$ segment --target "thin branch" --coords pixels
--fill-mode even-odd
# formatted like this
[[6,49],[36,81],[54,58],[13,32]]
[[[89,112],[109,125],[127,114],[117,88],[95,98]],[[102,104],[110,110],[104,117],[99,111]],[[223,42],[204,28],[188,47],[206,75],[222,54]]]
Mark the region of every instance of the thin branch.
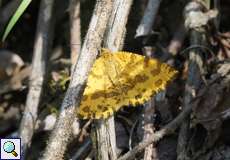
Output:
[[71,60],[73,66],[75,64],[80,53],[81,47],[81,29],[80,12],[80,0],[71,0],[69,4],[70,12],[70,38],[71,56]]
[[[214,19],[214,23],[217,30],[218,32],[220,27],[220,22],[221,16],[220,18],[221,14],[218,14],[216,18]],[[220,1],[218,0],[214,0],[214,9],[220,12],[221,6],[220,5]]]
[[107,32],[106,34],[104,46],[114,52],[119,50],[122,49],[126,32],[126,26],[128,18],[129,13],[133,2],[133,0],[125,0],[127,1],[121,0],[116,0],[114,3],[112,14],[110,18],[110,21],[107,28]]
[[[126,24],[133,0],[116,0],[114,3],[112,12],[109,23],[107,27],[107,31],[106,33],[104,46],[109,49],[113,51],[117,51],[123,47],[124,39],[126,31]],[[114,118],[113,116],[107,120],[98,122],[96,126],[97,144],[96,149],[97,147],[98,159],[102,159],[104,160],[108,159],[113,160],[117,159],[117,154],[115,129]]]
[[150,137],[144,141],[140,143],[132,150],[128,152],[117,160],[129,160],[134,159],[136,154],[141,152],[149,145],[160,140],[161,139],[165,136],[175,132],[175,131],[191,113],[194,106],[195,105],[201,100],[202,100],[201,97],[203,97],[206,93],[208,91],[209,87],[215,83],[218,83],[218,85],[220,80],[221,84],[222,85],[226,87],[229,86],[230,80],[230,74],[219,70],[219,76],[215,78],[211,81],[209,83],[207,86],[202,86],[205,88],[201,88],[199,91],[198,96],[193,99],[190,101],[190,105],[186,108],[172,121],[160,130],[150,135]]
[[71,158],[71,160],[76,160],[81,159],[81,158],[83,154],[84,153],[92,147],[90,147],[92,144],[92,142],[90,138],[87,138],[83,143],[79,149],[77,151]]
[[[154,24],[155,20],[161,1],[162,0],[149,0],[143,17],[136,31],[136,33],[135,37],[142,36],[146,36],[151,34],[152,28]],[[144,121],[143,119],[144,127],[144,136],[143,140],[145,141],[150,135],[154,133],[155,129],[154,126],[151,121],[153,118],[154,113],[155,115],[155,110],[154,99],[152,99],[145,105],[144,110]],[[156,145],[152,144],[145,148],[144,159],[156,159],[157,155],[155,146]],[[152,56],[151,55],[152,52],[145,47],[144,49],[144,53],[148,56]]]
[[99,51],[103,36],[111,13],[113,0],[97,0],[95,8],[83,46],[77,62],[75,65],[69,86],[62,104],[60,114],[54,129],[50,137],[49,141],[42,159],[45,160],[62,159],[68,143],[71,133],[72,125],[73,121],[76,116],[76,106],[78,110],[80,104],[82,95],[84,90],[87,78],[90,70],[94,62]]
[[117,160],[129,160],[134,159],[136,154],[142,152],[142,150],[146,148],[149,145],[153,143],[158,141],[165,136],[170,134],[172,133],[179,127],[186,117],[190,116],[189,115],[192,111],[192,106],[189,107],[191,108],[187,108],[180,113],[175,119],[163,128],[160,130],[150,135],[149,138],[144,141],[140,143],[130,151],[128,152]]
[[[151,98],[150,101],[148,101],[144,107],[144,121],[143,119],[144,125],[143,124],[144,130],[144,134],[143,139],[144,141],[149,138],[149,136],[155,132],[155,127],[153,121],[155,113],[155,105],[154,98]],[[144,153],[144,160],[154,160],[158,159],[157,156],[158,158],[156,147],[154,143],[146,147]]]
[[184,40],[186,36],[187,31],[186,30],[184,26],[184,24],[181,24],[175,32],[172,39],[169,44],[168,49],[167,47],[168,52],[172,54],[173,55],[177,55],[182,47]]
[[[190,101],[196,96],[197,92],[197,90],[201,87],[202,81],[202,76],[204,72],[204,63],[201,50],[197,49],[192,49],[194,50],[190,50],[189,55],[188,77],[187,80],[185,87],[185,91],[183,103],[183,109],[190,108],[191,104]],[[178,160],[183,160],[187,158],[186,150],[189,137],[190,121],[189,116],[183,123],[180,130],[178,139],[177,152],[178,156],[177,157]],[[190,33],[190,41],[191,45],[206,45],[206,32],[204,26],[201,26],[197,28],[191,28]],[[190,2],[185,8],[185,20],[188,24],[189,20],[194,21],[199,17],[192,17],[192,12],[201,12],[202,14],[200,3],[192,2]],[[199,25],[194,25],[197,26]]]
[[[159,100],[161,100],[165,99],[165,96],[158,96],[162,93],[158,93],[155,97],[153,97],[144,105],[143,112],[144,112],[143,116],[143,118],[144,116],[142,125],[143,123],[144,132],[143,141],[144,141],[149,138],[150,135],[154,133],[156,129],[153,121],[154,119],[155,113],[156,115],[156,110],[155,99],[159,98]],[[156,145],[153,143],[146,147],[144,153],[144,160],[154,160],[158,159],[157,151],[156,149]],[[147,47],[143,47],[143,52],[145,56],[149,57],[153,57],[153,53],[152,50]]]
[[135,37],[144,36],[149,35],[152,31],[152,27],[154,23],[155,19],[156,16],[161,2],[161,0],[149,0],[143,17],[136,31],[136,33]]
[[[80,53],[81,47],[81,32],[80,9],[80,0],[70,0],[69,4],[70,12],[69,10],[70,18],[70,38],[71,58],[71,69],[72,73],[74,69],[74,64],[76,64],[76,62]],[[79,123],[78,119],[76,119],[76,123]],[[80,128],[77,128],[78,131],[80,131]],[[79,127],[80,125],[81,124],[76,125]]]
[[37,118],[37,112],[42,92],[42,88],[44,81],[46,70],[46,58],[49,51],[50,44],[49,43],[52,38],[52,35],[50,34],[52,15],[53,4],[54,0],[42,0],[40,5],[40,9],[37,28],[36,38],[34,48],[32,66],[32,70],[30,78],[29,90],[26,102],[25,110],[21,121],[20,128],[20,135],[22,142],[22,152],[25,157],[25,155],[27,150],[31,143],[31,140],[34,132],[36,120]]

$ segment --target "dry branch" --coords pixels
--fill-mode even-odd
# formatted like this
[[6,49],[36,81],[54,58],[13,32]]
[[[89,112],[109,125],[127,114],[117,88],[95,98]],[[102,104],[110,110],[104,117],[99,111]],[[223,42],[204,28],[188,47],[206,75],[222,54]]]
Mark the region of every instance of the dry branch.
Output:
[[185,28],[184,25],[183,23],[183,25],[181,24],[180,26],[175,32],[172,39],[169,44],[168,48],[167,49],[169,53],[173,55],[177,55],[182,47],[184,40],[186,36],[186,32],[187,33]]
[[[135,37],[142,36],[146,36],[151,34],[153,25],[154,25],[155,20],[161,1],[162,0],[149,0],[147,6],[145,10],[144,15],[136,31],[136,33]],[[144,127],[144,136],[143,140],[148,139],[149,135],[152,133],[154,133],[154,127],[151,121],[152,120],[155,113],[155,110],[154,99],[152,99],[145,105],[144,110],[144,121],[143,119]],[[153,143],[145,149],[144,159],[151,159],[156,157],[156,151]],[[146,56],[150,56],[151,57],[152,52],[146,48],[144,48],[144,52]]]
[[[144,107],[144,126],[143,124],[144,129],[144,133],[143,140],[145,140],[149,138],[149,136],[155,132],[155,128],[154,124],[152,120],[154,119],[155,111],[155,107],[156,107],[154,102],[154,98],[151,98],[150,101],[148,101]],[[144,153],[144,160],[156,160],[157,158],[157,152],[155,144],[153,143],[146,147]]]
[[[136,33],[135,37],[142,36],[146,36],[151,34],[152,28],[155,21],[155,18],[157,14],[161,1],[162,0],[149,0],[147,6],[145,10],[144,15],[136,31]],[[151,103],[155,100],[151,99],[144,108],[144,140],[147,139],[148,139],[149,135],[154,132],[154,127],[149,121],[153,116],[155,112],[155,107],[153,103]],[[154,144],[152,144],[145,149],[144,159],[152,159],[156,154]],[[150,53],[146,55],[151,57],[151,53]],[[151,114],[147,112],[151,110]],[[144,51],[147,52],[147,50]]]
[[[191,104],[190,101],[194,98],[196,97],[197,91],[201,86],[202,84],[202,77],[204,73],[204,63],[202,55],[203,54],[201,50],[197,49],[192,49],[189,53],[188,75],[187,81],[185,87],[185,91],[183,103],[183,109],[190,108],[191,108]],[[204,26],[202,25],[196,24],[192,24],[192,21],[193,22],[197,22],[195,18],[200,18],[198,17],[193,17],[192,15],[199,12],[202,13],[202,7],[200,3],[194,2],[190,2],[185,8],[185,21],[193,26],[198,26],[195,28],[187,25],[188,29],[190,28],[190,43],[193,47],[193,45],[198,45],[205,46],[207,41],[206,38],[206,31]],[[186,150],[189,137],[190,123],[190,117],[188,117],[183,123],[180,130],[178,139],[177,152],[177,159],[180,160],[185,160],[187,156],[186,154]]]
[[77,160],[81,158],[84,152],[85,152],[91,148],[90,146],[92,145],[92,142],[90,138],[87,138],[81,146],[77,151],[71,158],[73,160]]
[[114,3],[113,8],[112,15],[111,15],[109,23],[107,27],[107,31],[106,33],[104,46],[114,52],[119,50],[122,49],[126,32],[126,26],[129,14],[133,0],[125,0],[127,1],[120,0],[116,0]]
[[37,112],[42,91],[42,88],[44,81],[46,70],[46,58],[48,54],[50,45],[50,41],[52,38],[50,32],[52,20],[52,14],[53,4],[54,0],[42,0],[40,6],[39,16],[38,21],[36,37],[34,48],[32,65],[32,69],[30,79],[29,90],[26,102],[25,111],[24,111],[20,126],[20,135],[22,142],[22,150],[23,155],[27,153],[26,152],[31,143],[31,140],[34,132],[36,120],[37,120]]
[[71,56],[71,61],[73,66],[74,66],[80,53],[81,47],[81,29],[80,12],[80,0],[71,0],[70,3],[69,7],[70,9],[70,38]]
[[154,24],[155,18],[157,14],[159,6],[160,6],[161,0],[149,0],[143,17],[140,24],[139,25],[136,31],[136,33],[135,37],[144,36],[149,35],[151,33],[153,24]]
[[[150,135],[154,133],[156,129],[153,122],[156,111],[155,99],[163,100],[166,97],[164,96],[160,96],[162,92],[161,92],[156,95],[156,96],[151,98],[144,106],[143,111],[143,123],[144,132],[143,141],[144,141],[149,138]],[[145,148],[144,155],[144,160],[154,160],[158,159],[157,153],[156,146],[155,144],[151,144]],[[147,47],[145,47],[143,48],[144,52],[144,55],[149,57],[153,57],[153,53],[152,50]],[[163,92],[165,92],[164,90]]]
[[[214,23],[217,30],[218,31],[219,31],[220,21],[220,14],[218,14],[218,16],[214,19]],[[220,9],[221,5],[220,7],[220,1],[218,0],[214,0],[213,4],[214,2],[214,9],[218,11],[220,11],[221,7]]]
[[86,37],[80,54],[77,62],[75,65],[74,69],[69,86],[61,107],[61,111],[58,119],[54,129],[51,135],[45,152],[42,159],[47,160],[59,159],[63,159],[63,155],[66,149],[69,139],[71,135],[72,124],[74,119],[76,115],[76,107],[79,107],[81,99],[85,86],[88,74],[94,62],[99,51],[103,36],[111,13],[113,0],[97,0],[96,4]]
[[[136,33],[135,37],[142,36],[146,36],[151,34],[152,28],[155,21],[155,18],[157,14],[161,1],[162,0],[149,0],[147,6],[145,10],[144,15],[136,31]],[[153,117],[155,113],[155,110],[154,99],[152,99],[145,105],[144,110],[144,121],[143,119],[144,127],[144,136],[143,140],[147,140],[151,133],[154,133],[154,129],[155,131],[153,124],[150,122]],[[145,149],[144,159],[151,159],[154,157],[156,157],[156,151],[153,143]],[[147,56],[151,56],[151,51],[149,51],[146,49],[144,50]],[[151,113],[148,112],[151,111]]]
[[[80,9],[80,0],[70,0],[69,4],[70,12],[69,10],[70,18],[70,41],[71,55],[70,53],[71,61],[71,70],[73,73],[74,68],[74,64],[75,66],[77,60],[80,53],[81,47],[81,32]],[[76,123],[79,123],[78,119],[76,119]],[[78,127],[76,130],[80,130]],[[80,126],[80,124],[77,125]]]
[[[114,3],[112,12],[109,23],[107,27],[107,30],[104,43],[104,47],[108,48],[112,51],[117,51],[123,47],[124,39],[126,31],[126,25],[128,17],[133,0],[116,0]],[[97,146],[96,145],[98,155],[97,159],[110,160],[108,159],[113,160],[117,159],[117,154],[115,128],[114,120],[113,116],[107,120],[98,122],[96,126]]]
[[192,109],[192,106],[190,106],[191,108],[187,108],[180,113],[174,120],[160,130],[156,132],[155,133],[150,135],[149,138],[144,141],[140,143],[136,146],[130,151],[128,152],[124,155],[117,160],[128,160],[134,159],[136,154],[140,152],[144,149],[149,145],[153,143],[158,141],[165,136],[172,133],[179,127],[186,117],[191,113]]

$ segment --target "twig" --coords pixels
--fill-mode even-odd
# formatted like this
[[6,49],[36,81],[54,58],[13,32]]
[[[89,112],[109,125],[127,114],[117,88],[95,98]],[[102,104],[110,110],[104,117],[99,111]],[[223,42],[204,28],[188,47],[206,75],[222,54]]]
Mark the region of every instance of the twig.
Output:
[[181,24],[179,28],[176,31],[173,36],[172,40],[171,40],[169,45],[168,48],[168,52],[172,54],[173,55],[177,55],[182,46],[187,33],[185,29],[184,25]]
[[[183,122],[190,114],[191,113],[194,106],[195,105],[197,104],[206,93],[206,92],[209,88],[211,84],[212,85],[215,83],[219,83],[220,80],[223,86],[229,86],[230,78],[230,74],[225,72],[224,74],[224,72],[220,74],[222,75],[215,78],[212,81],[211,80],[207,86],[202,86],[205,88],[201,88],[199,91],[199,92],[195,98],[190,101],[188,107],[183,110],[176,118],[160,130],[150,135],[150,137],[144,141],[140,143],[132,150],[128,152],[117,160],[129,160],[134,159],[136,154],[140,152],[144,149],[150,144],[158,141],[165,136],[170,134],[174,132]],[[224,118],[223,115],[222,118]]]
[[[194,49],[189,51],[189,61],[188,76],[185,88],[185,91],[183,103],[183,109],[190,108],[191,104],[190,101],[196,96],[197,92],[197,91],[200,87],[202,83],[202,76],[204,72],[204,64],[202,54],[199,49]],[[183,123],[180,130],[178,139],[177,152],[177,159],[180,160],[184,160],[188,157],[187,156],[186,150],[189,137],[190,120],[189,116]],[[187,25],[187,27],[191,29],[190,32],[190,44],[193,45],[206,45],[206,34],[204,26],[195,25],[193,24],[195,26],[200,26],[196,28],[193,28]],[[201,12],[202,14],[202,8],[201,4],[194,1],[194,2],[187,3],[189,4],[185,7],[185,20],[189,25],[189,19],[191,22],[196,20],[190,15],[195,12]],[[199,17],[194,17],[197,18]]]
[[90,138],[87,138],[83,143],[79,149],[77,151],[71,158],[71,160],[77,160],[81,159],[82,154],[86,152],[88,149],[89,151],[89,149],[92,144],[92,142]]
[[169,134],[174,132],[180,125],[184,120],[187,116],[188,117],[192,110],[192,106],[188,106],[191,108],[187,108],[180,113],[175,119],[163,128],[160,130],[150,135],[149,138],[144,141],[140,143],[130,151],[128,152],[117,160],[127,160],[134,159],[136,154],[140,152],[144,149],[149,145],[160,140],[160,139]]
[[[69,10],[70,18],[70,38],[71,58],[71,75],[74,69],[74,64],[76,64],[76,62],[80,53],[81,47],[81,32],[80,9],[80,0],[70,0],[69,4],[70,12]],[[78,119],[77,121],[76,119],[76,123],[79,123]],[[80,131],[80,128],[78,128],[76,129]],[[76,125],[79,126],[80,126],[80,124]],[[90,121],[89,123],[91,123]]]
[[86,135],[88,135],[87,129],[88,129],[92,122],[92,120],[88,120],[86,123],[81,129],[79,137],[79,141],[82,142]]
[[160,6],[161,0],[149,0],[143,17],[140,24],[139,25],[136,31],[136,33],[135,37],[144,36],[149,35],[151,33],[153,24],[154,24],[155,18],[157,14],[159,6]]
[[[214,23],[217,30],[218,31],[219,31],[220,23],[221,16],[220,18],[220,16],[222,15],[218,14],[216,18],[214,19]],[[214,0],[213,4],[214,2],[214,9],[218,11],[220,11],[221,7],[220,5],[220,1],[218,0]]]
[[70,37],[71,57],[71,61],[73,65],[75,64],[79,55],[81,48],[81,29],[80,12],[80,0],[70,0],[69,6],[70,10],[69,12],[70,16]]
[[133,135],[135,131],[135,127],[136,128],[138,123],[140,119],[136,119],[134,123],[133,123],[129,132],[129,143],[128,147],[129,145],[129,150],[132,150],[132,141]]
[[36,38],[34,47],[34,51],[32,65],[32,70],[30,78],[29,90],[26,102],[25,110],[22,119],[20,126],[20,135],[22,142],[22,152],[25,157],[25,155],[27,150],[31,143],[31,140],[34,132],[36,119],[37,119],[37,111],[42,91],[42,88],[44,81],[46,70],[46,57],[48,53],[50,45],[49,43],[52,38],[50,33],[51,31],[52,16],[52,12],[53,4],[54,0],[42,0],[40,5],[40,9],[37,28]]
[[[154,133],[156,129],[153,122],[156,111],[155,99],[154,98],[156,97],[152,97],[144,106],[143,111],[144,109],[144,113],[143,116],[144,116],[143,120],[144,126],[143,124],[144,129],[144,133],[143,140],[144,141],[149,138],[150,135]],[[146,147],[144,153],[144,160],[154,160],[158,159],[157,157],[157,153],[155,144],[153,143]],[[153,56],[153,52],[145,47],[144,48],[144,55],[149,56],[147,57],[151,57]],[[164,96],[162,99],[163,99],[166,97]],[[158,95],[159,94],[155,95],[158,96]]]
[[[115,0],[112,12],[109,23],[107,27],[107,31],[106,33],[104,46],[112,51],[116,51],[122,48],[123,47],[124,39],[126,31],[126,25],[128,17],[133,0]],[[115,130],[114,117],[112,116],[107,120],[96,123],[96,131],[97,141],[96,145],[98,155],[97,156],[98,159],[109,160],[107,159],[113,160],[117,159],[117,155],[116,140]]]
[[114,3],[112,14],[110,18],[110,21],[107,28],[107,34],[106,34],[104,46],[114,52],[115,51],[122,49],[126,32],[126,26],[129,14],[133,0],[125,0],[127,1],[120,0],[116,0]]
[[113,0],[97,0],[96,4],[86,37],[80,54],[77,62],[75,65],[69,86],[61,107],[61,111],[58,119],[54,129],[50,137],[49,141],[42,159],[44,160],[63,159],[63,155],[66,149],[71,133],[72,125],[73,121],[76,116],[76,106],[78,110],[80,104],[82,95],[84,90],[87,78],[90,70],[94,62],[99,51],[103,36],[111,13]]

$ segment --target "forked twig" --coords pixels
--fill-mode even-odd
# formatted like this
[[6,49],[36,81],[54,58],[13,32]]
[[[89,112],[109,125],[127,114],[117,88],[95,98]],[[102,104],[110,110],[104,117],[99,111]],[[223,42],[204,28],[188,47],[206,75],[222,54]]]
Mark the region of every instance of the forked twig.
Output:
[[67,91],[61,107],[61,111],[58,119],[54,129],[50,137],[49,141],[42,159],[45,160],[62,159],[68,143],[69,139],[71,135],[71,132],[73,121],[76,116],[76,110],[79,107],[89,72],[94,62],[99,51],[103,36],[105,32],[107,24],[109,20],[112,8],[113,0],[97,0],[96,4],[86,37],[80,54],[77,62],[75,65],[73,72],[71,76],[71,80]]
[[173,133],[181,124],[184,120],[192,111],[192,106],[189,107],[191,108],[187,108],[180,113],[175,119],[163,128],[160,130],[152,134],[144,141],[140,143],[130,151],[128,152],[124,155],[117,159],[120,160],[134,159],[136,154],[140,152],[144,149],[149,145],[153,143],[158,141],[165,136],[171,134],[169,133]]
[[[126,25],[128,17],[133,0],[115,0],[112,12],[109,23],[107,27],[106,38],[105,36],[104,46],[112,51],[117,51],[123,47],[124,39],[126,31]],[[113,160],[117,159],[117,154],[115,128],[114,120],[113,116],[107,120],[98,122],[96,126],[97,146],[97,154],[98,152],[97,158],[100,159],[106,160],[107,159]]]

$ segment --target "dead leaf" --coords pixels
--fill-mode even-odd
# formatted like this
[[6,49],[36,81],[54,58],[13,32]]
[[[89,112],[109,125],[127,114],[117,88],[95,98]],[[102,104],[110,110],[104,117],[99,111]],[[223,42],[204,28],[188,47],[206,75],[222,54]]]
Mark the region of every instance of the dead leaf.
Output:
[[1,81],[8,78],[9,77],[10,77],[19,72],[20,69],[24,64],[23,60],[16,54],[10,51],[6,50],[0,50],[0,79]]
[[11,77],[7,77],[9,78],[2,81],[0,81],[0,94],[6,93],[14,90],[18,90],[22,88],[23,88],[23,81],[29,78],[30,73],[31,71],[31,67],[29,66],[25,68],[20,71],[16,74],[15,74]]

